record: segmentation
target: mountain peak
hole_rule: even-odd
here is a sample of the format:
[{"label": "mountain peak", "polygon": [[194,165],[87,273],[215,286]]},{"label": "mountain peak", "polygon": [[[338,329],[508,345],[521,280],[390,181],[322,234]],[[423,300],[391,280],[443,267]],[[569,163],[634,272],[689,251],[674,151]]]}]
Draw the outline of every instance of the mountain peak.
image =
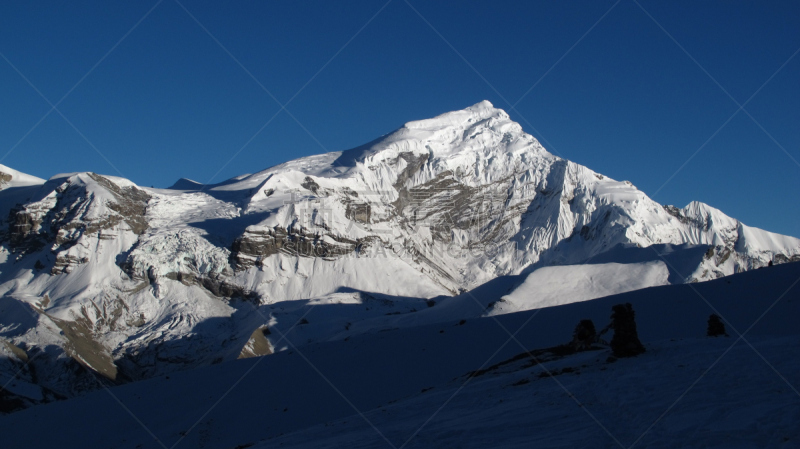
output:
[{"label": "mountain peak", "polygon": [[448,112],[432,118],[405,123],[404,129],[416,130],[416,129],[433,131],[449,127],[465,128],[487,119],[494,118],[505,121],[510,119],[508,114],[501,109],[495,108],[489,100],[484,100],[465,109]]},{"label": "mountain peak", "polygon": [[505,112],[501,109],[495,108],[491,102],[487,100],[482,101],[477,103],[465,109],[465,110],[476,111],[494,111]]}]

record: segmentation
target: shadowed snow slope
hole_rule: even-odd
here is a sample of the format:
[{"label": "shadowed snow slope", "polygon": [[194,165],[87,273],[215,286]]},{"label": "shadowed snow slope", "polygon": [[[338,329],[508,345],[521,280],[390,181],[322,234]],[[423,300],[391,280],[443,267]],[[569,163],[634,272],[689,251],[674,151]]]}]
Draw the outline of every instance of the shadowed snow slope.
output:
[{"label": "shadowed snow slope", "polygon": [[[643,447],[788,447],[800,441],[797,425],[800,403],[791,385],[800,385],[800,332],[795,321],[800,312],[800,264],[791,263],[698,284],[660,286],[593,300],[530,311],[381,332],[338,341],[300,346],[290,338],[289,350],[260,358],[227,362],[211,367],[177,373],[32,408],[0,418],[0,431],[7,447],[102,447],[106,448],[175,447],[231,448],[236,447],[399,447],[410,439],[410,447],[499,447],[616,447],[615,439],[626,448],[638,440]],[[525,355],[513,361],[515,355],[568,342],[579,319],[592,319],[599,329],[608,322],[612,304],[632,303],[640,336],[648,351],[638,357],[609,362],[606,348],[563,356],[537,351],[541,365]],[[724,316],[730,337],[706,338],[706,321],[711,312]],[[737,332],[746,332],[748,344],[736,340]],[[477,370],[483,373],[470,379],[468,374]]]}]

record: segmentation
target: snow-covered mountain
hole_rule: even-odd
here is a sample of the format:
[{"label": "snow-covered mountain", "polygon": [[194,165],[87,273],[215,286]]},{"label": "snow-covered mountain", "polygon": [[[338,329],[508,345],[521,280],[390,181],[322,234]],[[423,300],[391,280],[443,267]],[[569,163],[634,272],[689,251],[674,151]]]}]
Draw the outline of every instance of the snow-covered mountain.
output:
[{"label": "snow-covered mountain", "polygon": [[[126,179],[89,173],[60,174],[44,181],[0,165],[0,213],[7,217],[0,234],[0,352],[0,373],[31,385],[33,402],[74,395],[97,386],[97,373],[118,383],[242,357],[266,354],[284,348],[283,334],[302,335],[305,342],[342,339],[358,333],[467,316],[493,315],[589,299],[655,285],[703,281],[800,258],[800,240],[752,228],[707,205],[695,202],[681,209],[657,204],[627,181],[616,181],[549,153],[504,112],[485,101],[463,110],[408,124],[392,133],[356,149],[302,158],[210,186],[183,179],[169,189],[142,188]],[[311,322],[309,311],[320,304],[335,306]],[[570,297],[557,294],[562,284],[571,284]],[[549,286],[536,279],[561,279]]]}]

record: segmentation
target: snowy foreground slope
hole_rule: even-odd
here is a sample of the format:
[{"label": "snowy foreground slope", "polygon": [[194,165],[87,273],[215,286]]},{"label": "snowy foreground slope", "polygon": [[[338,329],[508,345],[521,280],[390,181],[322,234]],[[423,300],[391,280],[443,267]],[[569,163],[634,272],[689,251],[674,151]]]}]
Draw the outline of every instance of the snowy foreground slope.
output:
[{"label": "snowy foreground slope", "polygon": [[87,173],[58,174],[46,181],[0,166],[0,238],[0,379],[25,381],[30,388],[15,398],[14,408],[74,396],[97,388],[96,375],[118,384],[178,371],[287,349],[278,332],[288,332],[301,344],[340,340],[366,332],[506,313],[582,300],[651,286],[711,280],[739,272],[800,259],[800,240],[749,227],[709,206],[695,201],[682,209],[657,204],[627,181],[619,182],[551,154],[501,110],[484,101],[467,109],[412,123],[359,148],[303,158],[211,186],[181,179],[170,189],[143,188],[123,178]]},{"label": "snowy foreground slope", "polygon": [[[451,447],[609,447],[705,448],[796,447],[800,444],[800,328],[796,325],[800,310],[800,263],[789,263],[697,284],[659,286],[598,299],[536,310],[365,334],[345,340],[299,346],[289,338],[289,351],[175,373],[32,408],[0,418],[4,447],[202,448]],[[636,357],[609,361],[610,350],[602,349],[561,356],[536,350],[568,342],[577,321],[591,318],[599,329],[608,322],[612,304],[632,303],[640,336],[648,351]],[[725,318],[729,337],[706,337],[706,319],[715,311]],[[537,361],[525,356],[527,350],[537,355]]]}]

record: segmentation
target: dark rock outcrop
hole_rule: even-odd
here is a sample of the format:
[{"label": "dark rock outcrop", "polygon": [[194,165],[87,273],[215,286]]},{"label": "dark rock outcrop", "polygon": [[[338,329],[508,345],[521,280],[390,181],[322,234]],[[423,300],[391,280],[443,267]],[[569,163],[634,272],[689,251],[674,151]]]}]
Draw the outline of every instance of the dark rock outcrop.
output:
[{"label": "dark rock outcrop", "polygon": [[261,266],[269,256],[282,252],[286,254],[303,257],[311,257],[334,258],[350,254],[360,250],[375,241],[377,237],[370,239],[352,239],[334,234],[309,232],[304,229],[275,227],[261,230],[248,229],[233,242],[231,256],[231,263],[239,270],[244,270],[254,266]]}]

